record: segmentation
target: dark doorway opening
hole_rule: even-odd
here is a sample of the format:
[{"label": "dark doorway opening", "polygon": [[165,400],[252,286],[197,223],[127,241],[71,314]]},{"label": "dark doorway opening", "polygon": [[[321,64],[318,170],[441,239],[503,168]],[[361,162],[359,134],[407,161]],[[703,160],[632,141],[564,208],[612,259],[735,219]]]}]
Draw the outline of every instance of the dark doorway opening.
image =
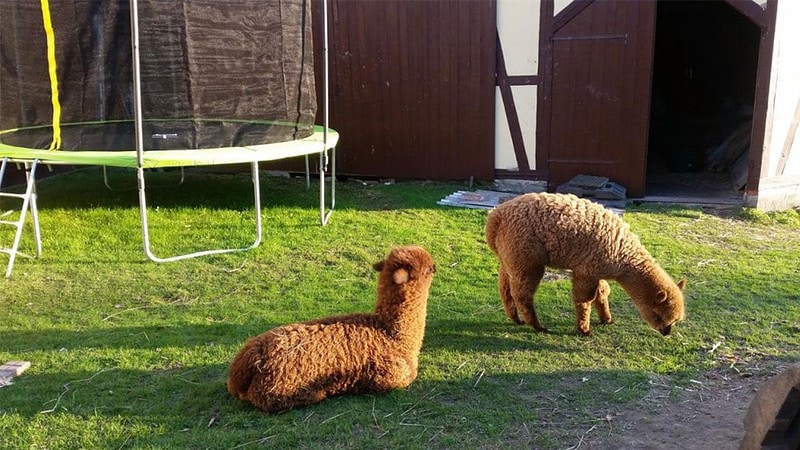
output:
[{"label": "dark doorway opening", "polygon": [[723,1],[662,1],[658,2],[657,11],[649,142],[647,162],[646,194],[648,198],[706,201],[720,203],[741,203],[747,171],[760,37],[760,28]]}]

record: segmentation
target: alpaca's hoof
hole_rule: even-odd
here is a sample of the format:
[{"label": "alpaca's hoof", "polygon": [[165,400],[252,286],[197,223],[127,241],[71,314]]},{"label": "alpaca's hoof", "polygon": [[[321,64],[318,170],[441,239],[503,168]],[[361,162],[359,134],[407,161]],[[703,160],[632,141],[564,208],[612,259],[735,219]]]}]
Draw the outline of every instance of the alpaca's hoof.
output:
[{"label": "alpaca's hoof", "polygon": [[578,329],[578,333],[582,335],[583,336],[587,337],[591,335],[591,331],[590,329],[584,330]]},{"label": "alpaca's hoof", "polygon": [[551,332],[546,328],[541,326],[533,326],[533,327],[536,332],[543,333],[547,333]]},{"label": "alpaca's hoof", "polygon": [[609,324],[613,324],[614,322],[614,320],[610,318],[608,319],[601,319],[600,323],[608,325]]}]

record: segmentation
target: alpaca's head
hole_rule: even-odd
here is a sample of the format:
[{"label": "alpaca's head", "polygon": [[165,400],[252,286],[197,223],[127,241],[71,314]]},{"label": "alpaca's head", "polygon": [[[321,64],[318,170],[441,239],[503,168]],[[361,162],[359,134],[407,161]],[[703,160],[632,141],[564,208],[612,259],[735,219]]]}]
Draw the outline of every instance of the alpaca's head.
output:
[{"label": "alpaca's head", "polygon": [[684,319],[684,302],[683,291],[687,282],[683,278],[678,284],[673,283],[663,286],[655,293],[655,297],[644,305],[638,305],[641,316],[651,327],[666,336],[670,333],[673,325],[677,322]]},{"label": "alpaca's head", "polygon": [[426,298],[436,269],[434,261],[428,252],[421,247],[415,246],[393,248],[385,259],[374,264],[373,268],[381,273],[379,279],[380,287],[400,289],[407,294],[422,294]]}]

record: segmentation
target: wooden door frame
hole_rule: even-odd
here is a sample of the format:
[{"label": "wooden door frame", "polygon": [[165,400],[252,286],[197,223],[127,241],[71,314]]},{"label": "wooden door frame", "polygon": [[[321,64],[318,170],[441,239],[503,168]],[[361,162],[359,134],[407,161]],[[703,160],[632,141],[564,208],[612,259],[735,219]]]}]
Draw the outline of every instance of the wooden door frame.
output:
[{"label": "wooden door frame", "polygon": [[728,4],[760,28],[760,37],[752,124],[751,138],[748,159],[748,173],[745,188],[745,196],[757,196],[762,177],[763,161],[765,153],[764,145],[766,136],[767,116],[769,104],[770,77],[771,73],[774,42],[774,33],[776,21],[778,0],[767,0],[764,10],[751,0],[727,0]]}]

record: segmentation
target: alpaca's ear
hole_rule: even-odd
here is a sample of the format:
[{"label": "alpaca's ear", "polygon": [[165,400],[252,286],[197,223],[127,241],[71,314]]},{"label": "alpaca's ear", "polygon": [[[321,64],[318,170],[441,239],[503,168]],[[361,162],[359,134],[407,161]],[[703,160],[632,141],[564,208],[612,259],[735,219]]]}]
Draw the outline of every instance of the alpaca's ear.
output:
[{"label": "alpaca's ear", "polygon": [[667,292],[663,290],[659,290],[657,293],[656,298],[659,303],[665,302],[666,301],[668,297]]},{"label": "alpaca's ear", "polygon": [[410,275],[407,269],[403,268],[398,268],[393,274],[393,279],[396,284],[402,284],[408,281],[410,277]]},{"label": "alpaca's ear", "polygon": [[383,270],[384,264],[384,260],[374,263],[373,266],[372,266],[375,271],[381,272]]},{"label": "alpaca's ear", "polygon": [[677,285],[682,292],[684,290],[687,283],[687,279],[686,278],[682,278],[677,284]]}]

